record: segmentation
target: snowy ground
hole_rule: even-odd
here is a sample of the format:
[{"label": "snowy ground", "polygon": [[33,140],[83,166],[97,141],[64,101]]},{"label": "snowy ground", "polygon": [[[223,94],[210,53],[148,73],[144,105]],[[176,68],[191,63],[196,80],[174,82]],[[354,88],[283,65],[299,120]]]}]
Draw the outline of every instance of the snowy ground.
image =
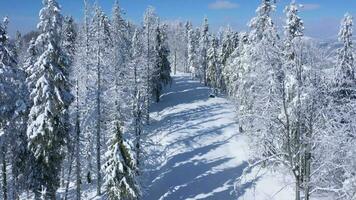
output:
[{"label": "snowy ground", "polygon": [[[238,200],[294,200],[291,180],[280,173],[267,173],[263,170],[255,169],[260,173],[251,173],[245,183],[238,191],[234,193],[234,184],[246,166],[249,155],[247,139],[237,133],[238,127],[235,121],[234,106],[223,97],[209,98],[210,90],[202,85],[197,81],[191,79],[189,75],[181,74],[173,76],[174,80],[171,88],[167,88],[163,95],[160,103],[152,105],[151,125],[147,127],[148,137],[148,142],[145,148],[147,156],[144,176],[143,200]],[[84,184],[82,198],[86,200],[97,200],[106,199],[105,195],[97,198],[95,184],[89,185]],[[71,183],[68,199],[75,199],[75,185]],[[60,188],[58,192],[58,200],[64,194],[64,188]],[[33,199],[32,195],[24,195],[22,199]]]},{"label": "snowy ground", "polygon": [[234,183],[247,165],[246,161],[249,154],[248,150],[247,139],[237,133],[238,127],[235,121],[234,107],[224,98],[209,98],[210,90],[202,85],[197,81],[190,79],[189,75],[179,74],[174,77],[172,87],[167,89],[160,103],[153,106],[151,115],[153,119],[148,131],[150,142],[147,146],[147,162],[150,166],[146,173],[146,186],[143,200],[196,200],[200,199],[223,200],[237,199],[256,200],[274,199],[286,200],[293,199],[293,192],[288,185],[288,179],[278,174],[267,173],[263,175],[262,170],[259,176],[252,177],[257,183],[247,182],[238,192],[234,192]]}]

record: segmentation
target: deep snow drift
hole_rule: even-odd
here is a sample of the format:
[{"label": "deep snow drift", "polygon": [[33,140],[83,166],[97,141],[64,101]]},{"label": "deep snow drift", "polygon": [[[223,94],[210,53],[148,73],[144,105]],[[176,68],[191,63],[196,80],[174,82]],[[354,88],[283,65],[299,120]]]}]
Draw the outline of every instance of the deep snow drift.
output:
[{"label": "deep snow drift", "polygon": [[145,177],[144,200],[176,200],[180,199],[189,200],[207,199],[218,200],[243,199],[250,200],[279,199],[283,200],[294,199],[289,180],[279,174],[263,173],[262,169],[258,176],[253,175],[251,179],[258,182],[253,184],[249,179],[238,191],[234,193],[234,185],[237,179],[247,165],[248,154],[249,156],[247,141],[245,137],[238,134],[238,128],[235,118],[234,106],[223,97],[209,98],[210,89],[201,85],[198,81],[191,79],[187,74],[179,74],[174,76],[171,88],[167,88],[163,95],[160,103],[153,105],[151,114],[152,122],[147,131],[149,135],[146,147],[146,155],[151,155],[146,159],[147,163]]}]

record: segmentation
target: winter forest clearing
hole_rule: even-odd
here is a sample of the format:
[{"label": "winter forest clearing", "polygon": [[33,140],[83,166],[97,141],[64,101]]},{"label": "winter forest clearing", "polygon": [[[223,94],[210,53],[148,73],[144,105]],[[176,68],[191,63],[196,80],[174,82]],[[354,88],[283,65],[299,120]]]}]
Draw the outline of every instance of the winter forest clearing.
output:
[{"label": "winter forest clearing", "polygon": [[[0,27],[0,200],[106,199],[113,200],[197,200],[201,199],[222,200],[356,200],[356,98],[355,57],[352,14],[346,13],[342,19],[338,34],[333,40],[327,41],[306,36],[308,28],[301,17],[306,10],[319,8],[314,4],[301,5],[293,0],[288,4],[273,0],[259,0],[255,14],[249,21],[246,31],[236,31],[230,26],[224,26],[214,32],[206,16],[201,25],[195,25],[190,21],[171,21],[162,19],[150,5],[143,14],[143,19],[136,23],[127,18],[118,1],[113,2],[111,15],[103,9],[98,1],[82,0],[83,16],[79,21],[74,17],[64,15],[58,2],[69,5],[61,0],[43,0],[39,13],[37,28],[33,27],[30,32],[12,32],[11,17],[4,17]],[[209,9],[237,8],[241,5],[228,0],[216,0]]]}]

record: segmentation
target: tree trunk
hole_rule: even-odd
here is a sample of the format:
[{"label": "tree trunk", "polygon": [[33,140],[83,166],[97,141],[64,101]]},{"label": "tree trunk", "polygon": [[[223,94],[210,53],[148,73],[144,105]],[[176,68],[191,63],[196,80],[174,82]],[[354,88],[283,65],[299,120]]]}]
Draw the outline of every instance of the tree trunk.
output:
[{"label": "tree trunk", "polygon": [[147,89],[146,93],[147,93],[146,99],[147,103],[146,108],[147,108],[146,113],[146,122],[149,126],[150,120],[149,121],[150,115],[150,26],[148,26],[147,29]]},{"label": "tree trunk", "polygon": [[76,88],[77,86],[76,91],[77,100],[76,98],[77,103],[76,108],[76,143],[75,148],[76,166],[76,200],[80,200],[81,198],[81,173],[80,154],[80,122],[79,103],[79,82],[77,79]]},{"label": "tree trunk", "polygon": [[69,167],[68,174],[66,182],[65,191],[65,195],[64,199],[66,200],[68,199],[67,196],[68,198],[69,187],[71,175],[72,169],[73,160],[74,154],[72,153],[70,154],[69,163]]},{"label": "tree trunk", "polygon": [[174,75],[176,75],[177,69],[177,59],[176,52],[175,50],[174,57]]},{"label": "tree trunk", "polygon": [[3,200],[7,200],[8,199],[7,182],[7,170],[6,153],[6,148],[4,145],[1,150],[2,152],[2,184],[3,196]]},{"label": "tree trunk", "polygon": [[100,56],[101,54],[100,39],[98,36],[97,41],[98,39],[97,46],[98,44],[97,59],[97,95],[96,99],[97,103],[97,123],[96,142],[96,146],[97,170],[97,195],[100,196],[101,194],[101,158],[100,154],[101,148],[101,143],[100,139],[101,135],[101,67]]},{"label": "tree trunk", "polygon": [[296,192],[295,196],[296,196],[295,200],[301,200],[300,197],[300,178],[298,177],[296,177],[296,181],[295,192]]}]

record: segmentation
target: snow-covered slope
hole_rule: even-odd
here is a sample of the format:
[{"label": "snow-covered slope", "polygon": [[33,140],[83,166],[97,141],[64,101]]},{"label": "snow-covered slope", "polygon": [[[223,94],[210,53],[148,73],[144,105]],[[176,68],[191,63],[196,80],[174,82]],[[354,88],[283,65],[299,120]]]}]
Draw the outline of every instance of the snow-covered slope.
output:
[{"label": "snow-covered slope", "polygon": [[238,128],[235,118],[234,106],[224,98],[209,98],[210,90],[202,85],[197,81],[191,79],[188,75],[180,74],[175,76],[172,86],[166,90],[160,103],[153,105],[151,116],[153,120],[147,131],[149,141],[146,147],[146,155],[151,155],[146,158],[147,169],[145,176],[144,200],[177,200],[182,199],[187,200],[200,199],[223,200],[237,199],[254,200],[276,199],[285,200],[293,199],[293,192],[289,186],[285,187],[289,179],[280,174],[263,173],[263,169],[259,175],[251,177],[256,183],[248,181],[240,188],[238,192],[234,192],[234,184],[247,164],[249,152],[246,138],[238,134]]}]

